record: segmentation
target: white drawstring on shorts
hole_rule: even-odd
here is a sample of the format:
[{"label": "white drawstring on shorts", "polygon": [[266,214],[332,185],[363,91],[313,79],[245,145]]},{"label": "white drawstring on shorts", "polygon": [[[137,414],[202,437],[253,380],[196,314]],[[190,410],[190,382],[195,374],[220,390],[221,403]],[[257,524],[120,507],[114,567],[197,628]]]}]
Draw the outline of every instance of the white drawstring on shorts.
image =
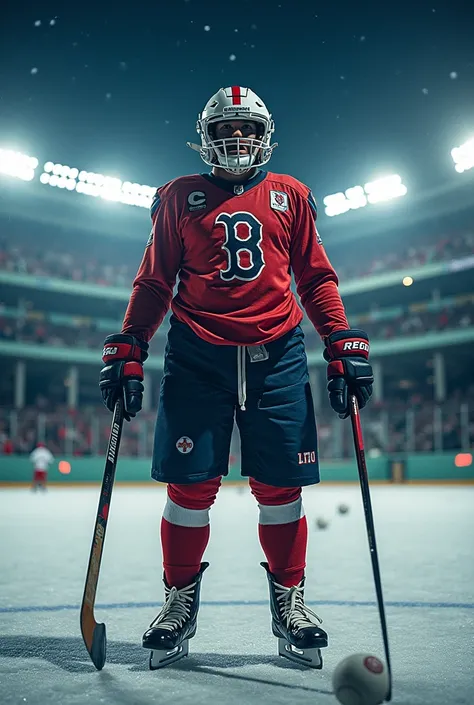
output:
[{"label": "white drawstring on shorts", "polygon": [[237,374],[238,396],[238,400],[239,406],[242,411],[246,410],[245,404],[246,400],[246,346],[237,346]]}]

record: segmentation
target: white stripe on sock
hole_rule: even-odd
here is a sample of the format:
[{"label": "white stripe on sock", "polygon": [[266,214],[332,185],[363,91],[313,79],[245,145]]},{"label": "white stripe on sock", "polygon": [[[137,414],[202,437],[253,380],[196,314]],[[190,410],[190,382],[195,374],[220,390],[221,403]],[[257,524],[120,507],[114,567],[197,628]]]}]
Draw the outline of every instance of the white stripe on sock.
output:
[{"label": "white stripe on sock", "polygon": [[275,505],[271,506],[259,504],[259,523],[263,525],[274,525],[290,523],[297,521],[305,515],[305,514],[301,496],[298,499],[290,503],[282,505]]},{"label": "white stripe on sock", "polygon": [[180,506],[175,503],[168,496],[163,513],[163,518],[170,523],[181,526],[190,527],[203,527],[209,525],[209,509],[198,510],[188,509]]}]

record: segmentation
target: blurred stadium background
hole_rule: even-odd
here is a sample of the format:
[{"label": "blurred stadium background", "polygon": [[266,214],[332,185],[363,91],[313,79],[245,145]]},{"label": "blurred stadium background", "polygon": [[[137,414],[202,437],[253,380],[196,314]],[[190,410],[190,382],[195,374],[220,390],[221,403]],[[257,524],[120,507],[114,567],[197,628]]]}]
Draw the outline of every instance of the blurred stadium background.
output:
[{"label": "blurred stadium background", "polygon": [[[0,145],[0,349],[2,372],[0,379],[0,483],[30,482],[31,470],[28,455],[38,442],[44,442],[57,459],[49,481],[60,483],[100,481],[111,416],[101,405],[97,384],[103,338],[119,328],[150,227],[147,211],[155,186],[128,182],[46,159],[47,155],[24,155]],[[364,410],[363,419],[371,478],[389,481],[474,481],[472,450],[474,443],[474,178],[474,144],[472,140],[447,154],[445,184],[433,191],[408,182],[406,176],[393,175],[327,195],[311,183],[320,206],[319,227],[327,252],[339,275],[341,291],[352,327],[363,327],[370,334],[377,383],[371,405]],[[336,419],[326,400],[322,343],[306,319],[304,324],[317,415],[324,481],[356,479],[349,425]],[[117,481],[147,481],[167,324],[166,320],[151,343],[151,357],[146,364],[146,392],[144,412],[125,428]],[[232,448],[230,480],[239,480],[238,437]]]}]

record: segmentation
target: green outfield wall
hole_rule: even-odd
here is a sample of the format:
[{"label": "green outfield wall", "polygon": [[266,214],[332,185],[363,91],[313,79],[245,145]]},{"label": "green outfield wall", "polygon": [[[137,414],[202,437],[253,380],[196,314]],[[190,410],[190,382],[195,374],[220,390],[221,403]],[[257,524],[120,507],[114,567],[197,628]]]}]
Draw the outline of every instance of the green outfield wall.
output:
[{"label": "green outfield wall", "polygon": [[[456,466],[461,462],[469,463],[469,450],[461,456],[456,452],[434,453],[403,454],[396,456],[383,456],[367,459],[369,478],[374,481],[399,482],[474,482],[474,463],[461,467]],[[104,466],[104,457],[98,456],[83,458],[61,458],[50,468],[49,479],[51,483],[66,485],[85,483],[97,483],[101,482]],[[0,484],[30,483],[32,474],[32,467],[28,458],[23,456],[0,456]],[[150,481],[150,459],[120,457],[117,468],[116,481],[123,483],[142,483]],[[321,462],[322,482],[358,482],[357,464],[351,461]],[[225,481],[230,482],[241,482],[240,469],[237,465],[232,467]],[[69,463],[71,472],[63,473],[59,471],[59,460],[63,469],[65,463]]]}]

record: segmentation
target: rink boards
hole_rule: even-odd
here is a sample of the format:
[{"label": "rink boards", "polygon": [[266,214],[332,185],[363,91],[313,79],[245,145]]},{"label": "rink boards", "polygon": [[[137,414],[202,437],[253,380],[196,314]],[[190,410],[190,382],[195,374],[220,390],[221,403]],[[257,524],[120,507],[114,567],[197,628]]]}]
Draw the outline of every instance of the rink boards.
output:
[{"label": "rink boards", "polygon": [[[474,482],[474,461],[471,452],[420,453],[389,455],[381,454],[371,458],[368,452],[367,462],[369,474],[372,481],[400,482]],[[104,469],[104,456],[74,457],[61,456],[56,459],[49,472],[49,481],[57,484],[72,485],[101,482]],[[2,456],[0,464],[0,486],[27,483],[31,482],[32,466],[27,456]],[[149,458],[134,458],[119,456],[116,480],[120,483],[149,483],[151,462]],[[322,482],[352,482],[358,479],[357,467],[354,460],[324,461],[320,462]],[[235,463],[230,466],[228,475],[223,481],[231,483],[242,481],[239,464]]]}]

